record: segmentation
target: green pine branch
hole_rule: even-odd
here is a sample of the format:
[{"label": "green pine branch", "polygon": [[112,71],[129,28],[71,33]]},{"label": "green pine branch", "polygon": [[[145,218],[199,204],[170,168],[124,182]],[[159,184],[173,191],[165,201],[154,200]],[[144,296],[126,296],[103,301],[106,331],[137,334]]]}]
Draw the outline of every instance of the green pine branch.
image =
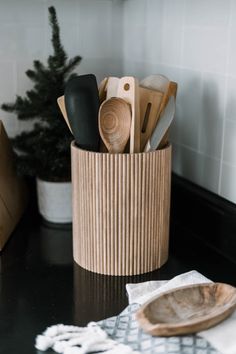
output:
[{"label": "green pine branch", "polygon": [[33,121],[34,125],[31,131],[24,132],[16,136],[13,140],[13,145],[17,154],[18,166],[18,170],[21,175],[38,176],[48,180],[70,179],[70,145],[72,136],[62,116],[57,103],[57,98],[64,93],[65,86],[69,79],[75,75],[73,71],[81,60],[80,55],[69,59],[63,47],[60,37],[60,29],[55,8],[52,6],[48,8],[49,14],[49,21],[51,28],[51,41],[53,50],[53,54],[49,56],[45,64],[38,60],[33,60],[33,68],[27,70],[25,74],[34,84],[33,88],[27,91],[24,97],[17,95],[14,103],[2,103],[1,108],[5,111],[15,113],[19,120]]}]

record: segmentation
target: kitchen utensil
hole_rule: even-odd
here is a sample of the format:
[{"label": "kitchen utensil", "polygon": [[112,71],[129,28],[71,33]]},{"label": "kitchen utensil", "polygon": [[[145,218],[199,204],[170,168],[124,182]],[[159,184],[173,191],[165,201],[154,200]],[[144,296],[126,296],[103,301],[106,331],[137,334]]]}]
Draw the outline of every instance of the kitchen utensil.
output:
[{"label": "kitchen utensil", "polygon": [[124,99],[128,103],[130,104],[131,108],[131,118],[130,141],[130,153],[140,152],[140,120],[139,97],[139,90],[138,81],[135,77],[125,77],[119,78],[119,82],[117,92],[117,97]]},{"label": "kitchen utensil", "polygon": [[[65,99],[64,95],[59,97],[58,96],[57,102],[63,116],[71,132],[72,132],[68,118],[66,111],[65,104]],[[100,102],[103,102],[106,98],[106,87],[108,78],[105,78],[100,82],[99,86],[98,91],[99,89],[99,96]]]},{"label": "kitchen utensil", "polygon": [[119,80],[121,80],[117,77],[109,77],[108,80],[106,90],[107,88],[107,92],[106,99],[108,99],[112,97],[116,97],[117,95],[118,88],[119,84]]},{"label": "kitchen utensil", "polygon": [[96,78],[93,74],[88,74],[75,77],[68,82],[65,88],[65,105],[68,118],[76,143],[80,148],[91,151],[98,151],[99,149],[98,115],[99,107],[99,95]]},{"label": "kitchen utensil", "polygon": [[155,128],[150,139],[148,141],[145,147],[145,152],[154,151],[156,150],[161,142],[163,137],[168,129],[174,117],[175,111],[175,97],[171,96],[168,103],[165,108],[163,112],[162,112]]},{"label": "kitchen utensil", "polygon": [[[100,83],[99,86],[98,91],[99,89],[99,94],[100,104],[104,101],[106,100],[107,90],[107,88],[108,78],[104,78]],[[107,152],[107,148],[101,138],[100,141],[99,151],[102,152]]]},{"label": "kitchen utensil", "polygon": [[68,118],[66,111],[65,104],[64,95],[59,97],[58,96],[57,101],[58,105],[63,116],[65,121],[71,132],[72,132]]},{"label": "kitchen utensil", "polygon": [[106,98],[106,89],[108,80],[109,79],[105,77],[100,83],[98,88],[99,94],[99,98],[101,104]]},{"label": "kitchen utensil", "polygon": [[[164,104],[168,90],[170,81],[169,80],[166,76],[159,74],[154,74],[156,75],[151,75],[145,78],[140,82],[140,86],[144,88],[160,92],[162,93],[162,98],[161,103],[159,99],[158,102],[158,108],[156,111],[156,115],[154,111],[153,113],[153,117],[147,127],[148,128],[146,132],[146,134],[142,126],[141,137],[141,150],[142,152],[147,143],[148,139],[150,139],[152,133],[156,125],[162,111],[165,105]],[[143,110],[141,107],[142,113],[143,115]],[[146,114],[144,111],[145,116],[146,118]],[[145,108],[145,103],[143,107]]]},{"label": "kitchen utensil", "polygon": [[156,125],[157,121],[157,117],[159,116],[160,112],[160,108],[163,96],[163,93],[158,91],[153,90],[141,87],[139,88],[140,98],[140,116],[141,134],[140,132],[141,138],[141,147],[140,151],[143,151],[147,142],[151,135]]},{"label": "kitchen utensil", "polygon": [[[170,96],[174,96],[176,100],[177,90],[177,83],[171,81],[168,88],[167,94],[163,99],[162,103],[161,110],[163,110],[167,103]],[[169,134],[168,129],[167,131],[163,137],[161,143],[160,141],[159,148],[160,148],[164,147],[167,143],[169,139]]]},{"label": "kitchen utensil", "polygon": [[[160,114],[160,112],[162,112],[166,105],[170,96],[173,95],[176,99],[177,89],[177,85],[175,82],[169,81],[169,80],[166,76],[158,74],[155,75],[151,75],[143,79],[140,83],[141,86],[163,92],[163,97],[160,108],[158,117],[157,118],[156,122],[158,121]],[[163,138],[162,142],[160,143],[160,147],[161,147],[165,146],[168,141],[169,136],[168,131],[167,131]]]},{"label": "kitchen utensil", "polygon": [[129,104],[125,101],[123,99],[112,97],[101,104],[99,111],[99,128],[100,134],[107,148],[110,153],[120,153],[124,151],[126,145],[130,135],[131,119],[131,112]]},{"label": "kitchen utensil", "polygon": [[185,286],[172,290],[166,292],[152,299],[141,307],[136,313],[136,317],[140,325],[144,331],[154,336],[172,336],[181,335],[198,332],[212,327],[226,318],[233,312],[236,307],[236,289],[228,284],[220,283],[211,283],[207,284],[198,284]]},{"label": "kitchen utensil", "polygon": [[168,89],[170,81],[169,80],[166,76],[159,74],[154,74],[156,75],[151,75],[145,78],[140,82],[140,86],[144,87],[158,91],[165,93]]}]

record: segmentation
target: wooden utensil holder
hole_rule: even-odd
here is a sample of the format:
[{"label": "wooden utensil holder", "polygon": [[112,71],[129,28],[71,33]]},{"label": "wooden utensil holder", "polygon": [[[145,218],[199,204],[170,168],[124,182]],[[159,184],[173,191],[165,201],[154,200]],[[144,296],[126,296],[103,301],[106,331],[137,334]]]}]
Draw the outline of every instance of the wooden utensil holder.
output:
[{"label": "wooden utensil holder", "polygon": [[121,154],[97,153],[79,149],[73,141],[71,146],[72,162],[73,220],[73,252],[74,260],[82,267],[93,272],[110,275],[135,275],[145,273],[160,268],[168,259],[171,167],[171,144],[162,149],[147,153]]}]

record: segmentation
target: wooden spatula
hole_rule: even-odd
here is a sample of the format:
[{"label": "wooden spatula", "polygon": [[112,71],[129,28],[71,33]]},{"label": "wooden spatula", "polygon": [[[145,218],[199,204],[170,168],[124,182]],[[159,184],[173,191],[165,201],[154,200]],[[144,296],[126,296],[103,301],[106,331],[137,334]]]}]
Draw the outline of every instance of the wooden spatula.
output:
[{"label": "wooden spatula", "polygon": [[130,142],[130,153],[140,152],[140,119],[139,96],[139,86],[138,81],[135,77],[123,77],[119,79],[119,83],[117,93],[117,97],[124,99],[128,103],[130,104],[131,108],[131,119]]},{"label": "wooden spatula", "polygon": [[163,93],[161,92],[141,87],[139,88],[140,98],[140,116],[141,134],[140,132],[141,138],[141,151],[143,151],[147,142],[151,135],[156,125],[158,117],[160,114],[160,110],[161,104],[163,97]]},{"label": "wooden spatula", "polygon": [[128,103],[122,99],[114,97],[112,97],[101,104],[99,111],[99,129],[101,137],[107,148],[110,153],[120,153],[124,151],[126,145],[130,135],[131,119],[131,112],[130,107]]},{"label": "wooden spatula", "polygon": [[[177,90],[177,83],[171,81],[169,84],[168,90],[166,94],[167,95],[164,95],[161,106],[161,112],[164,110],[167,104],[170,97],[173,96],[176,100]],[[162,139],[162,140],[159,145],[159,148],[163,148],[168,143],[169,139],[169,129],[168,129]]]},{"label": "wooden spatula", "polygon": [[57,103],[60,109],[64,119],[72,134],[73,134],[71,129],[70,125],[66,111],[65,104],[64,95],[59,97],[58,96]]},{"label": "wooden spatula", "polygon": [[106,94],[108,79],[106,76],[100,83],[98,88],[99,94],[99,98],[101,104],[106,98]]},{"label": "wooden spatula", "polygon": [[[141,80],[140,85],[140,95],[143,99],[141,97],[141,104],[140,109],[142,113],[141,117],[145,116],[144,124],[142,124],[141,135],[141,152],[146,145],[149,138],[150,138],[160,116],[160,114],[164,107],[163,102],[169,87],[169,80],[166,76],[158,74],[154,74],[156,75],[151,75]],[[156,92],[161,93],[161,97],[156,97],[157,101],[155,104],[155,97],[150,97],[151,103],[148,99],[148,95],[143,93],[148,89]],[[148,110],[150,105],[152,105],[152,109]],[[146,124],[145,123],[146,120]],[[146,129],[145,128],[146,125]]]},{"label": "wooden spatula", "polygon": [[[142,80],[140,83],[141,86],[149,88],[163,92],[163,97],[160,108],[156,123],[157,123],[160,117],[160,113],[162,112],[166,105],[170,97],[170,96],[174,96],[176,99],[177,89],[177,83],[170,81],[169,80],[166,76],[158,74],[154,75],[151,75]],[[169,139],[169,132],[167,129],[167,131],[163,137],[163,138],[159,145],[159,148],[165,146]]]}]

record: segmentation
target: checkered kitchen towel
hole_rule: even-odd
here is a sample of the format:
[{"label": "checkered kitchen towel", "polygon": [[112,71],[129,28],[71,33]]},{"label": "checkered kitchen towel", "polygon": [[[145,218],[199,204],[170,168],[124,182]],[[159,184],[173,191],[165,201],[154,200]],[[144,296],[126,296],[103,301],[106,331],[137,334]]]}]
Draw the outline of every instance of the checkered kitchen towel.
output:
[{"label": "checkered kitchen towel", "polygon": [[[189,284],[209,282],[209,280],[196,271],[192,271],[178,276],[169,281],[158,281],[146,282],[138,284],[127,284],[126,288],[128,293],[130,304],[122,313],[116,316],[97,322],[90,323],[87,327],[57,325],[49,327],[43,334],[36,337],[36,348],[44,351],[50,348],[59,353],[68,354],[84,354],[94,352],[108,354],[194,354],[236,354],[232,346],[223,345],[224,350],[217,351],[216,346],[218,349],[222,347],[222,341],[220,338],[221,347],[217,344],[215,333],[213,331],[213,341],[209,334],[211,329],[206,331],[208,336],[204,336],[204,331],[197,335],[180,336],[172,337],[154,337],[144,332],[139,326],[135,318],[135,313],[142,303],[147,300],[146,295],[152,296],[156,293],[180,286]],[[225,335],[227,343],[231,343],[226,335],[231,338],[235,327],[230,328],[227,324]],[[207,341],[208,337],[211,344]],[[219,334],[217,337],[222,338]],[[224,324],[228,321],[224,321]]]}]

